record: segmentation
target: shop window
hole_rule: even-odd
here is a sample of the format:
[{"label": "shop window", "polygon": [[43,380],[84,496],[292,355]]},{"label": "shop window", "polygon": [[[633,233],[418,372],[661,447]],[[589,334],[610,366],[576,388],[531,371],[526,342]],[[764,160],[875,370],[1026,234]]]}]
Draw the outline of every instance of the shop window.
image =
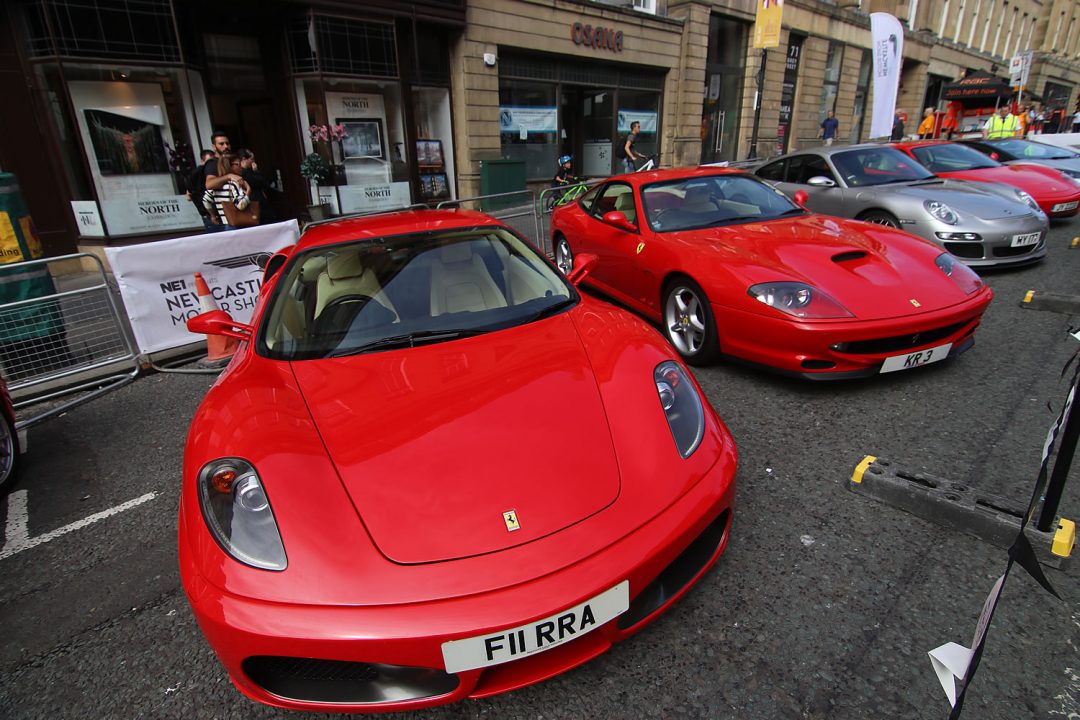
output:
[{"label": "shop window", "polygon": [[449,90],[445,88],[414,88],[412,92],[414,103],[414,117],[417,125],[416,156],[419,184],[416,196],[421,202],[437,201],[456,197],[454,181],[455,171]]},{"label": "shop window", "polygon": [[864,124],[872,67],[872,56],[870,50],[863,50],[857,82],[849,143],[854,144],[860,142]]},{"label": "shop window", "polygon": [[398,76],[397,51],[394,26],[388,23],[371,22],[316,15],[308,15],[295,20],[290,24],[289,37],[293,72],[297,74],[315,72],[337,75],[393,78]]},{"label": "shop window", "polygon": [[170,0],[140,0],[136,3],[129,0],[43,0],[25,6],[24,22],[31,57],[58,56],[152,62],[180,62],[181,58]]},{"label": "shop window", "polygon": [[[659,145],[658,139],[659,121],[659,93],[628,90],[619,90],[619,104],[617,115],[617,132],[621,142],[630,131],[630,124],[635,121],[640,122],[640,133],[635,144],[635,151],[640,154],[651,156],[658,153]],[[617,154],[621,159],[622,151],[621,146]]]},{"label": "shop window", "polygon": [[[318,183],[313,183],[312,201],[329,203],[336,212],[345,213],[376,211],[405,207],[411,203],[400,86],[396,83],[368,82],[339,78],[330,78],[323,80],[296,80],[296,90],[304,133],[304,152],[319,154],[329,167],[329,174]],[[344,133],[343,137],[334,138],[333,129]],[[312,125],[317,128],[313,138]]]},{"label": "shop window", "polygon": [[[169,69],[65,64],[62,75],[50,66],[40,66],[37,71],[51,106],[72,195],[72,209],[82,236],[147,234],[203,227],[197,209],[186,197],[188,176],[196,165],[191,141],[195,120],[183,100],[181,71]],[[74,117],[70,117],[58,99],[65,83]]]},{"label": "shop window", "polygon": [[561,153],[558,138],[558,117],[555,85],[525,82],[516,80],[502,80],[500,84],[499,98],[500,140],[503,159],[524,160],[526,167],[526,176],[530,179],[550,178],[555,173],[555,161]]},{"label": "shop window", "polygon": [[843,56],[843,44],[830,42],[828,49],[819,114],[822,120],[826,117],[827,111],[836,109],[836,102]]}]

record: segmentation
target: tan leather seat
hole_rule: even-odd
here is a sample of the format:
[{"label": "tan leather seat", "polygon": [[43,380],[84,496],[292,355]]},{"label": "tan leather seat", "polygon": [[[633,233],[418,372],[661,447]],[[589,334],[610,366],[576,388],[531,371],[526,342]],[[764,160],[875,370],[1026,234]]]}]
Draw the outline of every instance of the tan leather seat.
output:
[{"label": "tan leather seat", "polygon": [[694,213],[710,213],[715,212],[718,208],[712,197],[710,188],[706,186],[702,185],[693,187],[687,190],[681,210]]},{"label": "tan leather seat", "polygon": [[632,192],[626,192],[616,198],[615,205],[615,209],[623,214],[629,222],[636,225],[637,221],[636,209]]},{"label": "tan leather seat", "polygon": [[344,297],[361,295],[377,299],[382,305],[395,312],[393,306],[383,292],[375,273],[369,268],[365,267],[358,253],[347,252],[329,257],[326,267],[318,276],[316,284],[316,294],[315,317],[317,318],[330,303]]},{"label": "tan leather seat", "polygon": [[431,264],[431,314],[435,316],[454,312],[487,310],[507,306],[506,300],[481,257],[474,253],[470,242],[459,242],[439,248]]}]

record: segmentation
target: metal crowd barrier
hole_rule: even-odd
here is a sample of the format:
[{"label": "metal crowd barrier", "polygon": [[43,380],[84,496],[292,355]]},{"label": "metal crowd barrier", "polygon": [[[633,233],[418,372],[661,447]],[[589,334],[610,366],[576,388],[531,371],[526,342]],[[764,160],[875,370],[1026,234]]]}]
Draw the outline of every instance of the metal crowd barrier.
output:
[{"label": "metal crowd barrier", "polygon": [[[19,428],[27,427],[133,381],[140,371],[138,355],[127,333],[100,259],[93,254],[80,253],[64,256],[16,263],[0,266],[0,284],[21,283],[36,288],[29,292],[19,292],[19,287],[9,285],[5,297],[30,295],[24,299],[0,304],[0,371],[14,398],[16,408],[91,389],[89,393],[52,406],[47,410],[16,423]],[[55,274],[50,267],[74,259],[85,269],[76,274]],[[52,286],[52,291],[41,295],[40,288]],[[95,269],[85,270],[87,260]]]},{"label": "metal crowd barrier", "polygon": [[454,200],[443,201],[436,205],[437,209],[468,204],[477,204],[479,210],[506,223],[542,249],[543,239],[536,211],[536,196],[532,190],[522,190]]}]

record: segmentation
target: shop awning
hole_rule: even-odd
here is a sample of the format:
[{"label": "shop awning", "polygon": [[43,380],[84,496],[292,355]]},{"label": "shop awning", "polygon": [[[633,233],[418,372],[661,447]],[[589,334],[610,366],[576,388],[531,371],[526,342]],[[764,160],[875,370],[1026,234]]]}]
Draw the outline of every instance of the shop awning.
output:
[{"label": "shop awning", "polygon": [[978,70],[961,79],[944,85],[942,99],[950,101],[959,101],[970,105],[991,104],[996,101],[1009,99],[1014,93],[1013,88],[1004,80],[986,71]]}]

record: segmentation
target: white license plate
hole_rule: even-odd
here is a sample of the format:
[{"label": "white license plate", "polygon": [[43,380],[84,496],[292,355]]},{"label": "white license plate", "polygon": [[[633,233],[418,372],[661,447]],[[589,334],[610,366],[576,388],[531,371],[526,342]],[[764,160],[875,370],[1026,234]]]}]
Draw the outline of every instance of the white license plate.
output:
[{"label": "white license plate", "polygon": [[885,360],[880,371],[882,373],[904,370],[943,360],[947,357],[952,344],[943,345],[904,355],[892,356]]},{"label": "white license plate", "polygon": [[603,625],[626,611],[629,606],[629,582],[625,581],[578,605],[551,616],[528,624],[483,635],[442,643],[442,650],[446,671],[452,673],[495,665],[545,651],[572,640]]},{"label": "white license plate", "polygon": [[1060,203],[1052,206],[1051,211],[1056,213],[1057,212],[1062,212],[1074,209],[1080,204],[1080,201],[1073,201],[1065,203]]},{"label": "white license plate", "polygon": [[1040,236],[1039,232],[1026,234],[1014,235],[1011,240],[1011,247],[1018,247],[1036,244],[1038,243]]}]

